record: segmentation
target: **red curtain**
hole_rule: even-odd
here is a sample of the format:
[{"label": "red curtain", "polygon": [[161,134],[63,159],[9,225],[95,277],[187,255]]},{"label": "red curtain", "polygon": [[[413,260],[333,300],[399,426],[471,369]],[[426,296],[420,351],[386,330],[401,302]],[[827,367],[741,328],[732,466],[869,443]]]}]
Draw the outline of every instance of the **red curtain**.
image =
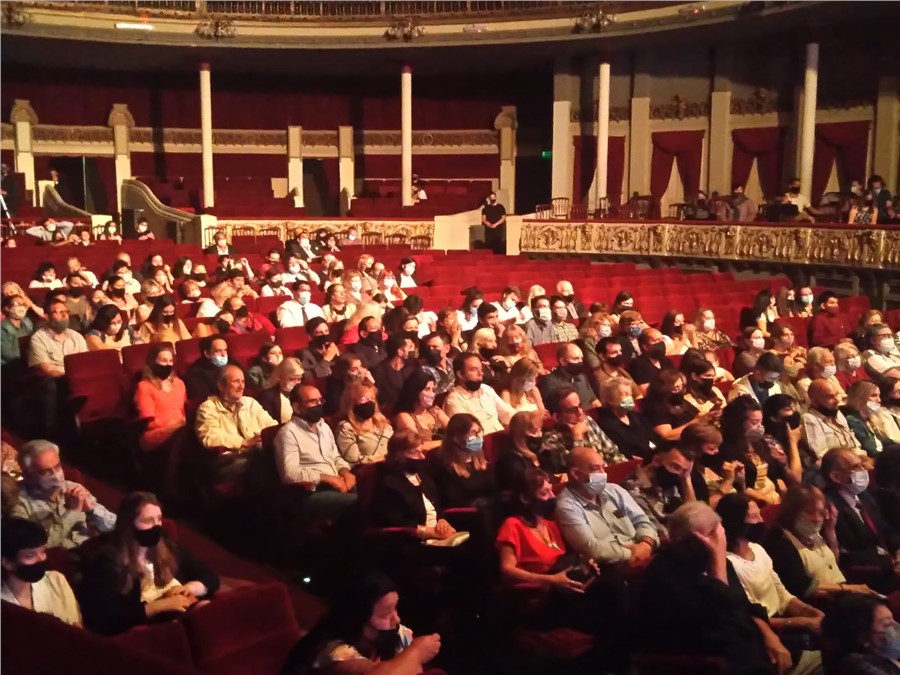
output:
[{"label": "red curtain", "polygon": [[732,136],[734,141],[732,164],[732,183],[738,183],[745,186],[749,177],[754,159],[756,160],[761,186],[765,197],[769,198],[782,193],[782,168],[784,152],[784,140],[786,131],[785,127],[770,127],[768,128],[755,128],[733,129]]},{"label": "red curtain", "polygon": [[[573,203],[585,203],[597,169],[597,137],[591,136],[574,136]],[[624,175],[625,151],[625,136],[610,136],[608,144],[607,179],[607,196],[611,204],[617,205],[621,203],[622,184]]]},{"label": "red curtain", "polygon": [[673,132],[656,132],[652,134],[651,185],[651,195],[658,200],[664,195],[669,182],[673,162],[677,161],[677,166],[684,188],[685,195],[695,194],[699,189],[704,131],[677,131]]},{"label": "red curtain", "polygon": [[831,171],[836,159],[839,180],[842,189],[849,189],[849,182],[855,179],[865,182],[870,121],[849,122],[817,124],[815,129],[816,143],[815,143],[811,199],[814,204],[818,203],[827,185]]}]

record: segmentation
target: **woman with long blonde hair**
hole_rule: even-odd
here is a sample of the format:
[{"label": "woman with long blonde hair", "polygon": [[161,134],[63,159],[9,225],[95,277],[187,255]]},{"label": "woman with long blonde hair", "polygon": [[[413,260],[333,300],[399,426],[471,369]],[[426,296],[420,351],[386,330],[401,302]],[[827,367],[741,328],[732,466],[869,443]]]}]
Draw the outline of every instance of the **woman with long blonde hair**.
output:
[{"label": "woman with long blonde hair", "polygon": [[349,384],[344,391],[339,412],[341,420],[337,427],[336,441],[339,452],[350,465],[375,463],[385,459],[387,452],[387,443],[393,433],[390,423],[380,410],[377,401],[377,388],[367,381],[357,381]]},{"label": "woman with long blonde hair", "polygon": [[516,411],[537,412],[543,417],[545,410],[541,395],[536,385],[537,378],[542,373],[538,363],[528,358],[522,358],[513,365],[507,379],[507,386],[500,391],[501,398],[512,406]]},{"label": "woman with long blonde hair", "polygon": [[540,364],[540,360],[532,346],[531,341],[527,336],[523,328],[516,324],[510,324],[498,340],[498,354],[510,368],[521,359],[526,358]]}]

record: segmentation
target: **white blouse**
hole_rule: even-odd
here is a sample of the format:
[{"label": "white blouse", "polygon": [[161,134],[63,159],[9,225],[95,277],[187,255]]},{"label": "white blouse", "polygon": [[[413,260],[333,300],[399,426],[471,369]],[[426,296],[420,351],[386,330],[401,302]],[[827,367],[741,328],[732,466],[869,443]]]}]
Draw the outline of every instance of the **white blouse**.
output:
[{"label": "white blouse", "polygon": [[806,573],[815,581],[816,585],[823,583],[841,584],[847,582],[845,577],[838,566],[834,553],[828,545],[820,539],[818,545],[812,548],[803,545],[791,532],[784,530],[785,537],[797,548]]},{"label": "white blouse", "polygon": [[726,555],[733,566],[750,601],[765,607],[770,617],[783,613],[790,601],[794,596],[789,593],[774,570],[772,560],[762,546],[752,542],[748,544],[755,559],[749,560],[730,552]]},{"label": "white blouse", "polygon": [[[32,595],[32,605],[35,612],[49,614],[70,625],[81,625],[82,619],[79,605],[69,584],[64,575],[56,571],[47,571],[43,578],[31,585]],[[18,599],[4,583],[0,589],[0,600],[18,605]]]}]

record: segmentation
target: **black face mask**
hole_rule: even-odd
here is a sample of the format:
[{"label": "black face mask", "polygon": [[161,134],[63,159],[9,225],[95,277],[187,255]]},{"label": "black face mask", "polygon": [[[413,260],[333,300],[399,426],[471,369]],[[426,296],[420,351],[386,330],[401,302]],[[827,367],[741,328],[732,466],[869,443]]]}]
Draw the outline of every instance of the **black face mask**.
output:
[{"label": "black face mask", "polygon": [[682,404],[684,400],[684,392],[678,392],[676,393],[672,393],[668,395],[668,399],[670,404],[674,406],[678,406]]},{"label": "black face mask", "polygon": [[547,520],[552,519],[556,508],[557,500],[555,497],[547,500],[539,500],[534,505],[534,510],[537,515]]},{"label": "black face mask", "polygon": [[462,384],[465,389],[471,392],[475,392],[479,390],[482,385],[482,381],[464,381]]},{"label": "black face mask", "polygon": [[617,367],[621,367],[624,361],[624,354],[620,354],[612,357],[606,357],[606,362],[612,366]]},{"label": "black face mask", "polygon": [[370,332],[363,338],[360,340],[365,344],[374,347],[380,347],[383,341],[382,336],[380,332]]},{"label": "black face mask", "polygon": [[377,636],[374,641],[374,649],[380,660],[388,660],[394,657],[400,644],[399,627],[387,630],[379,630]]},{"label": "black face mask", "polygon": [[821,406],[814,406],[814,409],[818,411],[823,415],[829,418],[835,418],[838,412],[837,408],[832,409]]},{"label": "black face mask", "polygon": [[48,567],[48,562],[46,560],[30,564],[18,564],[14,572],[16,577],[25,582],[30,583],[35,583],[41,580],[46,574]]},{"label": "black face mask", "polygon": [[84,293],[84,289],[81,287],[70,287],[67,292],[68,296],[74,298],[78,298],[82,297]]},{"label": "black face mask", "polygon": [[189,276],[191,278],[196,281],[201,282],[205,282],[206,280],[206,274],[200,273],[195,273]]},{"label": "black face mask", "polygon": [[164,365],[153,363],[150,368],[154,376],[160,379],[165,379],[169,378],[172,373],[173,369],[173,365]]},{"label": "black face mask", "polygon": [[543,438],[540,436],[527,436],[525,440],[525,444],[528,449],[536,454],[540,450],[543,444]]},{"label": "black face mask", "polygon": [[113,288],[108,291],[110,297],[117,298],[121,299],[125,297],[125,292],[126,292],[124,288],[116,289],[118,288]]},{"label": "black face mask", "polygon": [[765,523],[755,523],[753,524],[746,524],[744,530],[744,537],[749,541],[755,543],[760,543],[763,539],[766,533],[766,527]]},{"label": "black face mask", "polygon": [[568,374],[572,376],[576,376],[582,373],[584,368],[583,363],[569,363],[562,367]]},{"label": "black face mask", "polygon": [[672,336],[677,336],[679,337],[683,335],[684,329],[683,325],[675,325],[677,326],[673,326],[671,330]]},{"label": "black face mask", "polygon": [[713,392],[714,380],[704,378],[700,380],[697,384],[697,389],[701,392],[706,395],[711,395]]},{"label": "black face mask", "polygon": [[361,420],[365,421],[371,419],[375,413],[375,401],[369,401],[364,403],[356,404],[353,407],[354,416]]},{"label": "black face mask", "polygon": [[134,534],[136,542],[141,546],[147,548],[152,547],[157,545],[161,539],[162,535],[162,526],[155,526],[145,530],[138,530],[136,529]]},{"label": "black face mask", "polygon": [[648,347],[647,353],[649,357],[654,359],[659,360],[665,357],[666,351],[666,346],[664,342],[659,342]]},{"label": "black face mask", "polygon": [[217,328],[219,333],[227,333],[230,329],[232,324],[224,320],[218,320],[216,323]]},{"label": "black face mask", "polygon": [[486,359],[490,359],[497,354],[497,348],[481,347],[480,346],[479,351],[482,357]]},{"label": "black face mask", "polygon": [[408,473],[417,474],[421,472],[425,469],[427,460],[425,459],[405,459],[402,463],[403,470]]},{"label": "black face mask", "polygon": [[574,295],[564,295],[566,296],[561,296],[565,303],[568,304],[572,303],[574,300]]},{"label": "black face mask", "polygon": [[247,306],[243,306],[235,311],[235,316],[238,318],[247,318],[249,315],[249,309]]},{"label": "black face mask", "polygon": [[173,314],[171,315],[163,314],[161,318],[162,319],[162,323],[167,324],[173,324],[175,319],[175,315]]},{"label": "black face mask", "polygon": [[443,358],[442,350],[438,349],[434,349],[428,348],[423,355],[424,358],[427,363],[432,366],[436,366],[440,364]]},{"label": "black face mask", "polygon": [[801,418],[800,413],[796,411],[784,420],[791,429],[796,429],[800,426]]},{"label": "black face mask", "polygon": [[319,335],[313,337],[310,343],[313,347],[320,349],[324,349],[327,345],[331,343],[330,335]]},{"label": "black face mask", "polygon": [[657,467],[654,472],[654,480],[658,487],[664,490],[670,490],[673,488],[679,487],[681,483],[680,477],[670,472],[664,467]]},{"label": "black face mask", "polygon": [[774,383],[767,380],[764,380],[755,384],[758,384],[756,385],[764,389],[770,389],[773,385]]},{"label": "black face mask", "polygon": [[306,409],[299,413],[295,413],[299,418],[311,425],[317,424],[323,418],[324,409],[322,405],[318,405]]}]

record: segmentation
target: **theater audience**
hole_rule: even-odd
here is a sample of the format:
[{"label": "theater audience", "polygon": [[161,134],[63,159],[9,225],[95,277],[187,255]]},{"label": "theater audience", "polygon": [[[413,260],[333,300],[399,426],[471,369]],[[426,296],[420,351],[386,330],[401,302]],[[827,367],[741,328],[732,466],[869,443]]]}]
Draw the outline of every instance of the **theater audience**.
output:
[{"label": "theater audience", "polygon": [[601,406],[597,412],[597,423],[599,427],[617,447],[622,454],[629,458],[640,458],[649,457],[660,443],[660,439],[654,433],[645,417],[635,409],[631,382],[624,378],[613,378],[605,381],[600,389],[600,398]]},{"label": "theater audience", "polygon": [[761,405],[771,396],[782,393],[782,388],[778,381],[784,371],[783,363],[780,357],[773,353],[764,353],[757,360],[751,372],[744,376],[735,380],[728,395],[729,402],[740,396],[749,396],[755,400]]},{"label": "theater audience", "polygon": [[470,414],[462,413],[451,416],[440,448],[429,454],[432,470],[432,475],[437,486],[441,505],[445,508],[455,508],[476,506],[494,497],[496,493],[494,478],[483,452],[484,429],[477,418]]},{"label": "theater audience", "polygon": [[360,358],[351,352],[346,352],[336,359],[331,375],[326,379],[326,389],[324,405],[324,416],[330,416],[338,412],[346,386],[357,381],[364,381],[374,385],[374,380],[368,370],[364,367]]},{"label": "theater audience", "polygon": [[402,259],[399,266],[399,287],[402,289],[410,288],[418,286],[418,283],[414,276],[416,271],[416,263],[414,259],[408,257]]},{"label": "theater audience", "polygon": [[444,404],[444,411],[450,418],[459,413],[467,413],[475,417],[483,428],[485,433],[492,433],[501,430],[507,426],[515,410],[498,395],[493,388],[484,383],[484,376],[481,358],[474,354],[463,354],[454,359],[453,366],[457,384],[448,394]]},{"label": "theater audience", "polygon": [[684,314],[677,310],[669,310],[665,315],[660,327],[660,331],[666,344],[666,355],[679,355],[683,354],[690,348],[694,347],[693,334],[695,328],[691,325],[685,323]]},{"label": "theater audience", "polygon": [[698,410],[699,414],[703,415],[709,420],[714,421],[718,419],[721,410],[726,403],[725,397],[715,385],[715,366],[701,357],[688,360],[682,360],[681,369],[686,378],[686,386],[685,401]]},{"label": "theater audience", "polygon": [[839,305],[837,296],[832,291],[823,291],[816,300],[817,310],[808,325],[809,346],[820,346],[832,348],[839,342],[849,337],[850,329],[844,317],[840,315]]},{"label": "theater audience", "polygon": [[599,402],[589,384],[584,371],[584,355],[578,346],[570,343],[561,345],[557,350],[557,367],[539,383],[542,398],[546,400],[557,390],[564,387],[573,388],[578,394],[580,403],[583,408],[587,409],[598,406]]},{"label": "theater audience", "polygon": [[161,504],[153,494],[142,492],[134,492],[125,497],[118,511],[115,529],[102,537],[80,566],[81,580],[76,589],[87,628],[106,635],[119,634],[135,626],[176,618],[201,601],[210,599],[220,587],[218,577],[164,534]]},{"label": "theater audience", "polygon": [[50,262],[41,262],[38,266],[32,279],[29,284],[29,288],[34,289],[44,289],[51,290],[63,287],[63,281],[58,276],[55,266]]},{"label": "theater audience", "polygon": [[534,350],[523,329],[519,325],[513,324],[507,327],[503,334],[498,340],[498,356],[503,360],[507,367],[507,370],[515,365],[520,359],[528,359],[536,363],[540,363],[540,359]]},{"label": "theater audience", "polygon": [[644,566],[659,543],[657,532],[651,521],[624,488],[607,482],[606,463],[601,455],[591,448],[577,447],[567,456],[568,480],[558,497],[555,518],[568,548],[583,556],[606,564],[626,562],[631,567]]},{"label": "theater audience", "polygon": [[0,600],[43,614],[48,614],[67,624],[80,627],[82,623],[81,611],[66,577],[58,571],[49,570],[46,551],[48,540],[47,533],[37,524],[24,519],[12,517],[3,519],[3,533],[0,555],[2,559],[2,582],[0,589]]},{"label": "theater audience", "polygon": [[808,411],[802,415],[803,438],[806,445],[819,461],[830,449],[847,448],[857,454],[865,456],[865,452],[850,427],[845,416],[838,408],[838,393],[835,385],[826,379],[816,379],[809,385],[809,394],[810,406]]},{"label": "theater audience", "polygon": [[660,331],[653,328],[645,328],[637,338],[640,354],[634,357],[628,365],[628,372],[642,391],[646,396],[648,385],[658,379],[660,371],[673,369],[674,365],[666,356],[666,344]]},{"label": "theater audience", "polygon": [[714,312],[708,308],[700,308],[697,312],[695,320],[695,336],[697,348],[703,351],[715,351],[721,349],[732,347],[734,342],[724,333],[716,327],[716,320]]},{"label": "theater audience", "polygon": [[183,321],[176,316],[176,301],[169,295],[163,295],[155,300],[153,307],[146,321],[141,324],[137,335],[140,341],[146,343],[159,343],[166,342],[174,344],[180,340],[190,339],[191,335]]},{"label": "theater audience", "polygon": [[331,374],[333,366],[340,354],[340,350],[331,337],[330,329],[326,321],[320,317],[309,321],[304,327],[309,338],[309,345],[299,351],[298,355],[305,371],[316,379],[326,378]]},{"label": "theater audience", "polygon": [[900,353],[890,327],[883,324],[875,324],[867,330],[867,349],[863,354],[865,366],[870,375],[877,378],[892,377],[900,377]]},{"label": "theater audience", "polygon": [[522,317],[518,308],[519,299],[521,298],[521,290],[516,286],[507,286],[502,290],[500,300],[491,304],[498,310],[498,320],[505,324],[518,323],[524,323],[524,318]]},{"label": "theater audience", "polygon": [[462,332],[468,332],[473,330],[478,322],[478,312],[480,307],[484,302],[484,294],[478,289],[474,287],[470,287],[464,292],[464,296],[460,308],[457,313],[459,322]]},{"label": "theater audience", "polygon": [[[699,410],[685,400],[686,377],[675,369],[667,369],[660,372],[659,376],[649,385],[643,405],[642,411],[656,434],[664,441],[677,441],[684,427],[699,415]],[[711,409],[709,415],[711,420],[716,418],[715,409]]]},{"label": "theater audience", "polygon": [[387,419],[380,411],[376,400],[377,392],[375,386],[366,382],[359,381],[351,383],[344,391],[339,412],[340,421],[336,428],[336,442],[341,455],[349,465],[366,464],[382,461],[386,455],[388,441],[393,433],[393,429]]},{"label": "theater audience", "polygon": [[19,451],[19,459],[23,477],[18,500],[11,515],[35,522],[45,530],[48,536],[47,545],[51,547],[75,548],[97,533],[108,532],[115,524],[116,517],[111,513],[81,484],[66,480],[60,460],[59,446],[49,441],[39,439],[26,442]]},{"label": "theater audience", "polygon": [[43,375],[53,378],[59,378],[65,375],[64,357],[69,355],[88,351],[85,339],[81,334],[69,328],[69,312],[64,302],[52,301],[46,307],[47,320],[46,326],[35,330],[31,336],[29,347],[28,366],[39,370]]},{"label": "theater audience", "polygon": [[742,333],[741,346],[742,350],[735,360],[732,371],[736,378],[740,378],[752,372],[759,358],[763,354],[765,347],[765,333],[754,325],[744,329]]},{"label": "theater audience", "polygon": [[502,399],[518,412],[523,411],[538,412],[542,417],[545,411],[542,397],[536,383],[541,371],[538,363],[528,358],[522,358],[515,363],[510,370],[507,380],[507,385],[500,393]]},{"label": "theater audience", "polygon": [[824,655],[827,672],[872,675],[897,675],[900,671],[897,665],[900,640],[900,630],[889,607],[880,599],[853,594],[847,594],[836,599],[822,624],[823,635],[830,648]]},{"label": "theater audience", "polygon": [[574,342],[578,337],[578,332],[576,326],[571,322],[578,319],[572,319],[572,305],[566,303],[565,299],[558,295],[550,297],[551,313],[551,324],[554,334],[554,338],[553,342]]},{"label": "theater audience", "polygon": [[888,377],[883,379],[879,383],[879,388],[881,396],[882,407],[878,413],[879,417],[885,418],[883,424],[888,425],[892,422],[900,429],[900,378]]},{"label": "theater audience", "polygon": [[270,417],[282,424],[286,423],[291,420],[292,412],[289,396],[292,390],[303,380],[304,370],[299,360],[295,357],[286,357],[273,370],[263,389],[256,394],[255,398]]},{"label": "theater audience", "polygon": [[802,405],[808,402],[808,391],[811,381],[817,379],[824,379],[830,382],[837,390],[840,404],[844,404],[846,400],[846,393],[841,387],[836,375],[837,369],[834,353],[829,349],[824,347],[813,347],[808,352],[805,372],[800,374],[796,382],[796,397]]},{"label": "theater audience", "polygon": [[595,391],[599,392],[606,381],[613,378],[626,380],[631,388],[632,397],[636,400],[642,398],[642,393],[640,388],[635,382],[624,366],[626,361],[621,342],[614,337],[603,337],[597,342],[596,353],[598,365],[592,366],[588,358],[589,353],[585,352],[585,359],[591,369],[591,383]]},{"label": "theater audience", "polygon": [[395,407],[397,414],[394,421],[395,433],[404,430],[419,434],[422,449],[425,453],[442,445],[440,438],[447,426],[449,418],[435,402],[437,390],[433,377],[424,370],[413,371],[404,382]]},{"label": "theater audience", "polygon": [[134,403],[139,417],[148,419],[147,427],[140,439],[141,448],[146,451],[155,450],[167,444],[176,432],[184,428],[186,421],[185,413],[186,395],[185,383],[174,373],[174,350],[171,344],[160,343],[153,346],[148,352],[142,378],[137,385],[134,396]]},{"label": "theater audience", "polygon": [[533,346],[555,342],[556,340],[556,331],[552,319],[551,303],[549,298],[544,295],[533,297],[530,302],[532,318],[527,321],[524,326],[526,334]]},{"label": "theater audience", "polygon": [[387,356],[384,345],[381,318],[370,315],[363,318],[358,325],[359,341],[350,346],[350,350],[359,357],[365,367],[370,371]]},{"label": "theater audience", "polygon": [[322,308],[322,316],[330,323],[346,320],[356,312],[356,305],[349,302],[345,288],[341,283],[334,283],[330,285],[325,293],[325,303]]},{"label": "theater audience", "polygon": [[[435,382],[436,394],[443,394],[449,391],[454,385],[454,376],[449,356],[453,348],[446,338],[446,334],[442,332],[434,332],[425,336],[420,342],[419,357],[420,369],[432,377]],[[452,315],[454,320],[456,315]]]},{"label": "theater audience", "polygon": [[559,280],[556,286],[556,294],[564,303],[565,308],[567,312],[567,319],[572,322],[577,321],[587,316],[587,311],[584,304],[576,298],[572,284],[566,280]]},{"label": "theater audience", "polygon": [[216,392],[218,388],[218,383],[222,368],[226,365],[234,362],[229,359],[227,343],[224,338],[218,335],[202,338],[199,344],[201,355],[189,368],[184,378],[189,400],[204,400]]},{"label": "theater audience", "polygon": [[0,338],[2,338],[2,351],[0,351],[0,363],[6,365],[21,358],[19,342],[20,338],[30,336],[34,331],[34,326],[31,319],[27,316],[28,308],[28,303],[22,295],[3,295],[2,302],[3,318],[0,322]]},{"label": "theater audience", "polygon": [[133,342],[131,329],[123,321],[119,308],[114,305],[105,305],[98,310],[97,314],[85,334],[85,341],[89,351],[96,351],[106,349],[114,349],[120,352],[123,347],[130,346]]},{"label": "theater audience", "polygon": [[861,381],[853,384],[848,394],[845,415],[849,427],[856,437],[859,444],[869,457],[874,458],[888,445],[900,443],[900,434],[895,426],[888,426],[883,422],[888,421],[878,415],[881,409],[881,398],[879,389],[873,382]]},{"label": "theater audience", "polygon": [[378,390],[378,402],[380,406],[393,407],[397,400],[405,380],[417,370],[415,358],[411,356],[415,339],[412,333],[395,333],[390,336],[385,345],[385,358],[372,369],[372,375]]},{"label": "theater audience", "polygon": [[859,351],[856,346],[851,343],[839,343],[833,350],[837,371],[835,376],[839,386],[846,392],[854,382],[870,380],[869,376],[862,364],[862,358]]},{"label": "theater audience", "polygon": [[441,647],[441,639],[437,633],[414,638],[411,630],[401,624],[397,610],[399,595],[393,582],[380,574],[369,572],[364,575],[350,579],[338,601],[333,604],[330,612],[317,626],[300,640],[290,652],[281,673],[285,675],[305,675],[309,673],[331,673],[335,675],[347,675],[364,672],[370,675],[413,675],[423,672],[424,666],[437,655]]},{"label": "theater audience", "polygon": [[266,342],[260,348],[257,354],[246,373],[246,385],[253,389],[261,389],[268,386],[270,379],[276,368],[282,361],[284,357],[281,347],[273,342]]},{"label": "theater audience", "polygon": [[539,456],[542,468],[549,473],[558,475],[566,472],[566,457],[576,447],[587,447],[597,450],[608,464],[621,462],[627,459],[612,441],[600,428],[595,420],[586,415],[580,404],[577,391],[570,387],[564,387],[555,391],[547,400],[547,408],[554,422],[554,426],[545,432],[542,446]]},{"label": "theater audience", "polygon": [[[529,468],[539,468],[540,464],[538,455],[543,442],[541,424],[541,416],[533,412],[517,412],[511,420],[507,437],[498,445],[498,455],[493,461],[496,482],[499,489],[507,495],[521,489],[523,476]],[[553,481],[558,480],[554,476]]]},{"label": "theater audience", "polygon": [[722,411],[721,426],[723,438],[719,453],[714,459],[714,464],[719,466],[726,461],[738,461],[742,463],[745,483],[744,493],[761,504],[780,504],[780,493],[798,478],[795,473],[788,471],[788,459],[784,450],[777,442],[767,442],[763,422],[763,413],[758,403],[749,396],[741,396],[731,401]]}]

